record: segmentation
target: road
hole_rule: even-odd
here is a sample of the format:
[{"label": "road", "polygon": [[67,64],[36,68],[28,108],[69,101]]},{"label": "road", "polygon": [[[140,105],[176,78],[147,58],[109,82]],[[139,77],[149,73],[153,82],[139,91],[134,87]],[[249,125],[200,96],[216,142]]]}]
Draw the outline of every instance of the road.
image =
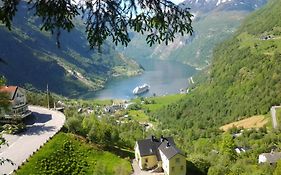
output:
[{"label": "road", "polygon": [[46,109],[46,108],[34,106],[29,106],[29,110],[32,110],[32,115],[27,117],[26,120],[27,127],[26,131],[17,135],[11,135],[5,134],[3,135],[9,145],[5,146],[1,146],[0,151],[0,158],[7,158],[11,160],[14,164],[14,166],[7,162],[0,166],[0,174],[10,174],[20,166],[24,162],[45,143],[59,131],[64,124],[65,120],[65,117],[63,113]]},{"label": "road", "polygon": [[152,173],[148,171],[142,171],[138,165],[137,161],[134,159],[132,163],[132,166],[134,171],[132,175],[164,175],[164,173]]},{"label": "road", "polygon": [[281,108],[281,106],[272,106],[271,109],[271,113],[273,125],[273,128],[277,128],[278,127],[278,123],[276,115],[276,110],[277,108]]}]

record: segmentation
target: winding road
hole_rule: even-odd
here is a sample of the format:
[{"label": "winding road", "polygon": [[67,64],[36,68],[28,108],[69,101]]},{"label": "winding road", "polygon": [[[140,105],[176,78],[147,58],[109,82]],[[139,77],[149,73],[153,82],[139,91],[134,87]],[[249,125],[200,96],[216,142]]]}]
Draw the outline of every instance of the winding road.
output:
[{"label": "winding road", "polygon": [[13,165],[7,162],[0,166],[0,174],[11,174],[15,170],[32,155],[61,129],[65,122],[65,117],[63,113],[57,111],[49,110],[45,108],[36,106],[29,106],[29,110],[32,110],[32,115],[27,117],[26,120],[27,127],[26,131],[17,135],[12,135],[4,134],[3,137],[7,140],[8,145],[1,145],[0,152],[0,158],[9,159],[15,164]]}]

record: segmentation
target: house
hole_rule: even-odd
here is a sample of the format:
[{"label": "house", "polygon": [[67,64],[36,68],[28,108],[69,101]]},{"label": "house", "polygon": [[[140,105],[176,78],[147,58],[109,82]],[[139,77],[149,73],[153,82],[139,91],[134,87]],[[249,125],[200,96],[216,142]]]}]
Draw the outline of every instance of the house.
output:
[{"label": "house", "polygon": [[269,40],[273,38],[272,36],[268,35],[266,36],[262,36],[261,35],[260,40]]},{"label": "house", "polygon": [[10,102],[10,105],[9,110],[4,112],[4,116],[3,114],[1,114],[2,116],[0,117],[3,117],[7,119],[11,119],[16,117],[22,119],[26,117],[31,114],[31,111],[28,110],[28,107],[26,98],[26,94],[24,89],[17,86],[1,86],[0,89],[0,93],[6,93]]},{"label": "house", "polygon": [[258,163],[265,163],[274,164],[281,159],[281,152],[273,152],[273,151],[270,153],[263,153],[259,155],[259,158]]},{"label": "house", "polygon": [[236,147],[235,149],[236,153],[241,154],[239,153],[245,152],[249,150],[249,148],[245,147]]},{"label": "house", "polygon": [[119,110],[125,109],[125,106],[122,104],[114,104],[110,106],[106,106],[104,109],[105,112],[108,113],[113,113]]},{"label": "house", "polygon": [[152,170],[155,172],[164,172],[165,175],[185,175],[186,173],[186,161],[185,156],[183,152],[177,148],[172,137],[164,138],[162,135],[160,139],[158,139],[154,136],[151,136],[151,138],[140,140],[136,142],[135,149],[135,156],[136,160],[138,163],[139,167],[143,170]]}]

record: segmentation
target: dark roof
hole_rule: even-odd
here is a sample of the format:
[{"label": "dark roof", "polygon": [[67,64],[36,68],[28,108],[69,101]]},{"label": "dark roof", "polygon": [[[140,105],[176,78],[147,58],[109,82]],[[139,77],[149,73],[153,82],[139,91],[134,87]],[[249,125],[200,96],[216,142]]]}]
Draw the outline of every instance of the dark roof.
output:
[{"label": "dark roof", "polygon": [[[137,141],[138,147],[139,147],[140,155],[141,157],[145,156],[156,155],[157,159],[160,160],[161,160],[160,154],[159,153],[159,149],[162,151],[165,156],[169,159],[173,157],[175,155],[179,153],[183,155],[185,155],[177,148],[176,147],[173,138],[171,137],[164,138],[164,140],[160,139],[160,140],[155,138],[155,136],[152,140],[152,136],[151,138],[149,138]],[[164,148],[165,146],[166,148],[168,141],[170,145],[168,148],[169,149]]]},{"label": "dark roof", "polygon": [[149,138],[147,139],[145,139],[137,141],[138,147],[139,147],[140,155],[141,156],[145,156],[156,155],[158,160],[159,160],[160,156],[159,157],[158,147],[159,147],[161,143],[160,140],[153,138],[155,139]]},{"label": "dark roof", "polygon": [[171,144],[171,142],[169,146],[167,141],[165,141],[159,146],[159,150],[161,150],[161,152],[168,158],[166,159],[171,159],[173,157],[178,154],[180,154],[184,156],[184,154],[181,150],[177,148],[175,144]]},{"label": "dark roof", "polygon": [[279,160],[281,159],[281,152],[275,152],[271,153],[263,153],[262,155],[266,157],[267,161],[270,163],[275,163]]}]

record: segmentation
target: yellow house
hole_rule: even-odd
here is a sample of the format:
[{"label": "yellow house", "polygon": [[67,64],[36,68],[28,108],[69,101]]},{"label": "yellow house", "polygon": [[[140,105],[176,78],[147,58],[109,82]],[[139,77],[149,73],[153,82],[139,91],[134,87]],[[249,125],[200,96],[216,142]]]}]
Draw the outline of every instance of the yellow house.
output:
[{"label": "yellow house", "polygon": [[143,170],[151,170],[154,172],[164,172],[165,175],[185,175],[186,173],[186,160],[184,155],[181,150],[178,149],[175,144],[173,138],[169,137],[165,139],[162,135],[160,139],[158,139],[152,135],[151,138],[140,140],[136,142],[135,149],[135,157],[138,163],[139,167]]}]

